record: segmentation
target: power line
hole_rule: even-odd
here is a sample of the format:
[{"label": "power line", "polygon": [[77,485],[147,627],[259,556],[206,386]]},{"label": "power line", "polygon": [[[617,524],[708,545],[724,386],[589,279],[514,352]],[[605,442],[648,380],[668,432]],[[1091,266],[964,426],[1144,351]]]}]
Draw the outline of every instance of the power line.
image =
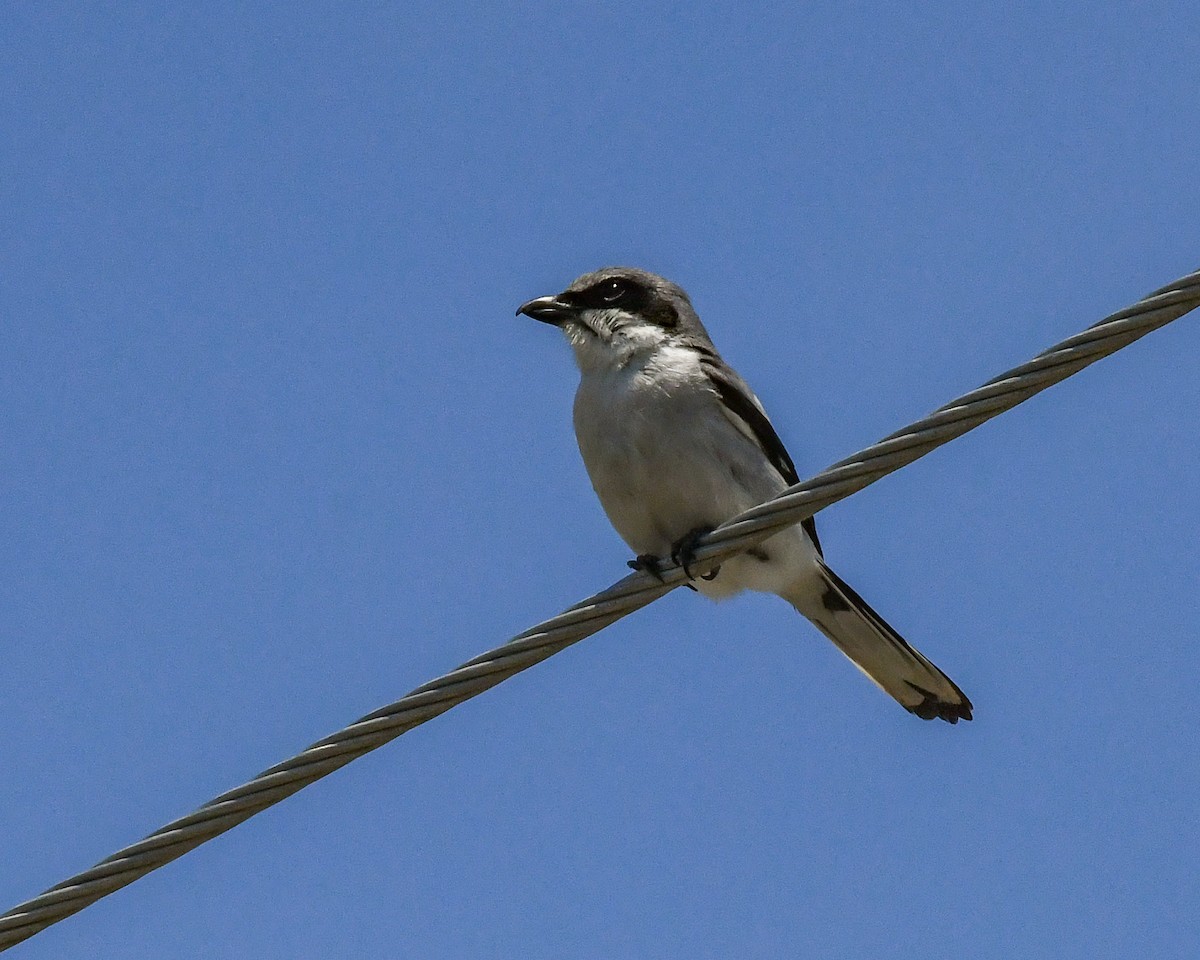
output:
[{"label": "power line", "polygon": [[[5,950],[228,830],[355,759],[596,632],[684,583],[687,577],[679,567],[667,564],[662,570],[663,582],[638,571],[603,591],[361,719],[95,865],[0,916],[0,951]],[[942,407],[935,412],[720,526],[701,541],[694,553],[700,570],[745,550],[781,530],[854,493],[1200,305],[1200,274],[1197,270]]]}]

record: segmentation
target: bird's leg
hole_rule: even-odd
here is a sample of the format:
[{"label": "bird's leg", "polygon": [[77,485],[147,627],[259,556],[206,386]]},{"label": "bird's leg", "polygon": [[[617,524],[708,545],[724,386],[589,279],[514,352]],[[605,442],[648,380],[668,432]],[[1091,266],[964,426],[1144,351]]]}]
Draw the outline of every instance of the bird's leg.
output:
[{"label": "bird's leg", "polygon": [[[701,526],[693,529],[673,545],[671,559],[682,567],[686,575],[692,580],[697,579],[690,569],[690,565],[694,560],[694,550],[699,540],[713,530],[713,526]],[[713,580],[720,572],[719,566],[708,573],[703,575],[702,579],[709,581]]]}]

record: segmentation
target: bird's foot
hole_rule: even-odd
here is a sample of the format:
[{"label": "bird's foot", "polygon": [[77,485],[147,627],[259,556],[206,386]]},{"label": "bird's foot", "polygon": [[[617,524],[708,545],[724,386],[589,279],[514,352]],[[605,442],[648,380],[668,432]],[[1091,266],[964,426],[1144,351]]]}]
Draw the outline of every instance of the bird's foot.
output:
[{"label": "bird's foot", "polygon": [[[691,571],[690,566],[695,560],[694,553],[698,541],[714,529],[710,526],[696,527],[674,544],[672,550],[671,559],[681,567],[690,580],[697,579],[696,575]],[[720,571],[719,566],[700,577],[706,581],[710,581],[716,578]]]},{"label": "bird's foot", "polygon": [[662,560],[657,556],[653,554],[640,554],[635,559],[627,561],[627,565],[632,569],[636,571],[649,573],[661,582],[665,582],[661,572]]},{"label": "bird's foot", "polygon": [[[666,582],[661,572],[663,559],[653,554],[642,554],[627,562],[628,567],[636,571],[649,573],[661,582]],[[690,582],[683,585],[694,591],[697,589]]]}]

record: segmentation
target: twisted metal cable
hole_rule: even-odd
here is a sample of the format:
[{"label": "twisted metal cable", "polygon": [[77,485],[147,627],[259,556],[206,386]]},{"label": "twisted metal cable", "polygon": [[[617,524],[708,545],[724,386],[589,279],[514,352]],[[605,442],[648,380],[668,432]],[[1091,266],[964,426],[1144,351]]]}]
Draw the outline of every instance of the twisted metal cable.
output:
[{"label": "twisted metal cable", "polygon": [[[605,590],[359,720],[141,840],[0,916],[0,951],[5,950],[226,831],[357,758],[598,631],[682,584],[687,577],[678,566],[663,567],[661,582],[645,572],[634,573]],[[700,542],[695,552],[698,569],[705,570],[863,488],[1200,305],[1200,274],[1197,270],[942,407],[935,412],[720,526]]]}]

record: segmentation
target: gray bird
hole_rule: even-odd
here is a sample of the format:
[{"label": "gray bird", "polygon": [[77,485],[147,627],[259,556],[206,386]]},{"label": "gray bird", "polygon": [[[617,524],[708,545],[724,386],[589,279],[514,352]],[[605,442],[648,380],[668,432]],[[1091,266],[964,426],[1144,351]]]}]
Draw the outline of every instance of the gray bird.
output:
[{"label": "gray bird", "polygon": [[[633,268],[613,267],[582,275],[560,294],[533,299],[516,311],[560,328],[573,348],[582,379],[574,402],[574,424],[580,450],[593,486],[612,525],[638,557],[629,565],[653,572],[667,556],[688,567],[697,538],[730,517],[772,497],[800,480],[792,461],[759,401],[742,378],[720,357],[684,290],[660,276]],[[779,595],[806,617],[876,684],[917,717],[955,722],[972,718],[972,704],[952,680],[897,633],[827,565],[812,517],[721,563],[718,570],[692,580],[696,590],[719,600],[746,589]]]}]

